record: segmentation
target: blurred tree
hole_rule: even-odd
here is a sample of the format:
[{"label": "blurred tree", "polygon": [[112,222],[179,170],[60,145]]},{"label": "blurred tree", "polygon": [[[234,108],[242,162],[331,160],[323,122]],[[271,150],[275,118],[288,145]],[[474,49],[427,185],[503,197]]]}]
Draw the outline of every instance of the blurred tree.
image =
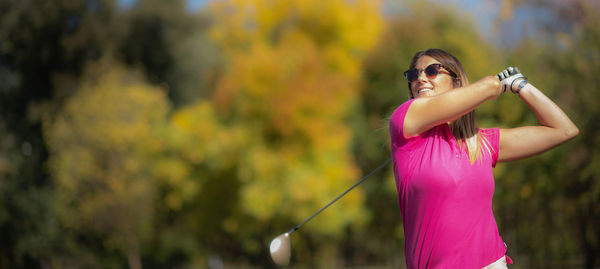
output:
[{"label": "blurred tree", "polygon": [[[115,0],[92,0],[10,1],[0,0],[0,110],[0,125],[2,129],[0,141],[0,239],[0,268],[32,268],[46,266],[58,255],[77,248],[60,234],[66,232],[60,225],[53,207],[54,185],[44,165],[49,154],[42,134],[41,117],[57,112],[80,88],[80,78],[85,65],[102,57],[120,59],[147,73],[153,83],[168,84],[170,97],[179,104],[210,95],[209,89],[218,74],[216,70],[220,59],[216,49],[206,42],[203,32],[209,23],[207,14],[190,14],[185,7],[185,1],[167,2],[146,0],[138,0],[131,9],[119,7]],[[203,52],[192,57],[185,57],[196,48]],[[97,254],[105,253],[101,245],[93,245]],[[81,255],[82,260],[91,255]],[[175,61],[183,63],[176,66]]]},{"label": "blurred tree", "polygon": [[0,204],[4,217],[0,218],[0,267],[13,268],[29,268],[41,266],[49,260],[57,247],[54,243],[60,238],[59,230],[54,212],[49,205],[53,191],[46,170],[42,167],[48,155],[42,135],[38,112],[40,103],[55,96],[59,99],[71,93],[72,88],[67,82],[61,87],[54,87],[55,80],[73,81],[72,77],[78,75],[86,61],[99,57],[102,53],[101,47],[110,42],[116,28],[110,27],[114,22],[112,1],[72,1],[66,0],[44,1],[18,1],[2,0],[0,4],[0,108],[0,123],[2,127],[0,154],[1,163]]},{"label": "blurred tree", "polygon": [[[216,112],[226,125],[239,126],[247,131],[244,149],[237,158],[237,177],[240,182],[239,205],[243,211],[226,219],[223,227],[241,239],[246,252],[260,255],[260,259],[266,259],[268,241],[306,218],[357,180],[360,174],[351,155],[351,133],[346,121],[357,102],[360,77],[360,62],[377,39],[382,23],[377,3],[370,1],[262,1],[231,1],[215,3],[211,8],[216,19],[211,34],[222,49],[228,61],[223,77],[218,83],[214,98]],[[293,235],[300,238],[294,241],[297,255],[306,261],[316,259],[321,261],[334,259],[317,256],[334,254],[325,250],[334,248],[323,239],[339,238],[349,224],[359,225],[369,218],[363,204],[363,193],[359,189],[350,193],[331,210],[321,215],[302,228],[311,232],[311,236]],[[244,225],[249,220],[256,224],[251,227]]]},{"label": "blurred tree", "polygon": [[[131,268],[141,268],[140,251],[152,234],[157,182],[153,173],[154,157],[161,148],[159,137],[161,126],[165,126],[168,107],[165,93],[147,84],[136,74],[119,67],[112,67],[110,63],[100,62],[89,67],[80,84],[81,88],[56,115],[44,117],[44,128],[50,152],[49,166],[56,188],[54,205],[61,223],[74,238],[79,249],[70,249],[75,253],[80,252],[95,258],[87,262],[75,255],[64,261],[57,259],[59,263],[74,263],[84,267],[110,264],[110,260],[99,258],[93,249],[100,246],[109,251],[123,252]],[[100,239],[102,244],[88,243]]]},{"label": "blurred tree", "polygon": [[[230,259],[246,256],[238,247],[239,240],[226,232],[223,226],[226,219],[239,212],[238,192],[240,183],[236,175],[236,165],[247,141],[248,131],[241,126],[229,126],[222,123],[222,119],[217,115],[211,103],[205,100],[182,108],[174,112],[170,120],[166,142],[166,152],[156,165],[155,173],[166,187],[164,202],[167,214],[171,220],[165,222],[163,230],[168,231],[161,240],[167,242],[174,240],[187,242],[186,250],[174,245],[169,251],[170,243],[165,247],[159,243],[158,249],[165,252],[165,259],[179,251],[184,251],[190,263],[204,266],[209,258],[215,255]],[[251,229],[254,225],[245,225]]]},{"label": "blurred tree", "polygon": [[183,0],[170,1],[150,0],[139,0],[135,5],[126,15],[127,21],[127,33],[119,44],[118,58],[123,59],[126,63],[143,68],[152,83],[165,83],[169,88],[169,96],[176,106],[191,104],[199,98],[207,98],[211,95],[213,86],[219,74],[222,58],[219,50],[207,37],[206,31],[210,25],[212,19],[210,13],[202,11],[196,14],[191,14],[186,8],[187,1]]}]

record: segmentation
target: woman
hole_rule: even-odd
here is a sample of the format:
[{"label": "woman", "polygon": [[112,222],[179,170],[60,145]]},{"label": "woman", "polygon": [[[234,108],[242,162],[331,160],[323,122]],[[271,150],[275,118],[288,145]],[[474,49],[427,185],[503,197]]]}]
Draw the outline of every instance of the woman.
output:
[{"label": "woman", "polygon": [[[405,75],[408,80],[411,99],[398,107],[390,118],[390,128],[393,166],[405,232],[405,254],[408,268],[504,268],[513,262],[505,257],[506,247],[499,234],[492,210],[492,199],[494,188],[492,169],[497,162],[517,160],[541,153],[575,137],[579,130],[561,109],[523,77],[516,68],[509,68],[496,76],[487,76],[469,85],[463,66],[455,57],[440,49],[430,49],[415,54]],[[478,129],[475,124],[473,110],[486,101],[494,99],[506,91],[512,91],[528,105],[538,118],[540,125],[506,129]]]}]

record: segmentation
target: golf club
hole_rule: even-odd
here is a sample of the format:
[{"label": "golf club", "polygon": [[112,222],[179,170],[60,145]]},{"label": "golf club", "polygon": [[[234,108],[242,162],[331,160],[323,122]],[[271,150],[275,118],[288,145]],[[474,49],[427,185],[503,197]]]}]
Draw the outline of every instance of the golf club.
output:
[{"label": "golf club", "polygon": [[334,199],[305,220],[287,232],[282,234],[278,236],[272,240],[269,246],[272,259],[277,265],[282,266],[287,266],[289,263],[291,255],[291,244],[289,238],[290,234],[294,232],[307,222],[320,213],[347,193],[360,184],[366,179],[380,169],[389,163],[391,160],[390,158],[361,179],[348,189],[339,195]]}]

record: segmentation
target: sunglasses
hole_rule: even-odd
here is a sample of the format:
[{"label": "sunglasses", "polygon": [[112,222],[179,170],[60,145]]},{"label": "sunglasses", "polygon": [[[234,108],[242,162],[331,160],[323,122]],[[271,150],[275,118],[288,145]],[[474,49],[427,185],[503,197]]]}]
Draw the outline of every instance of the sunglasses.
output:
[{"label": "sunglasses", "polygon": [[447,71],[452,77],[456,77],[456,73],[455,75],[452,71],[447,70],[442,64],[436,63],[437,64],[432,64],[428,65],[425,69],[420,69],[420,70],[416,68],[410,69],[404,72],[404,76],[405,76],[409,83],[411,83],[416,80],[417,80],[421,71],[424,71],[427,76],[430,77],[434,77],[438,75],[442,70],[442,68],[446,69],[446,73]]}]

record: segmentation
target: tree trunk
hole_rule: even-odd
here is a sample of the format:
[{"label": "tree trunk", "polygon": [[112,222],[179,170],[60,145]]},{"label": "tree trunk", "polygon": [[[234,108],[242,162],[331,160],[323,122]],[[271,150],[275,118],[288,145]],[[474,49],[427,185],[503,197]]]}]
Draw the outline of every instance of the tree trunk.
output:
[{"label": "tree trunk", "polygon": [[128,252],[128,258],[129,268],[132,269],[142,269],[141,258],[140,260],[139,251],[136,249],[138,248],[130,248]]}]

